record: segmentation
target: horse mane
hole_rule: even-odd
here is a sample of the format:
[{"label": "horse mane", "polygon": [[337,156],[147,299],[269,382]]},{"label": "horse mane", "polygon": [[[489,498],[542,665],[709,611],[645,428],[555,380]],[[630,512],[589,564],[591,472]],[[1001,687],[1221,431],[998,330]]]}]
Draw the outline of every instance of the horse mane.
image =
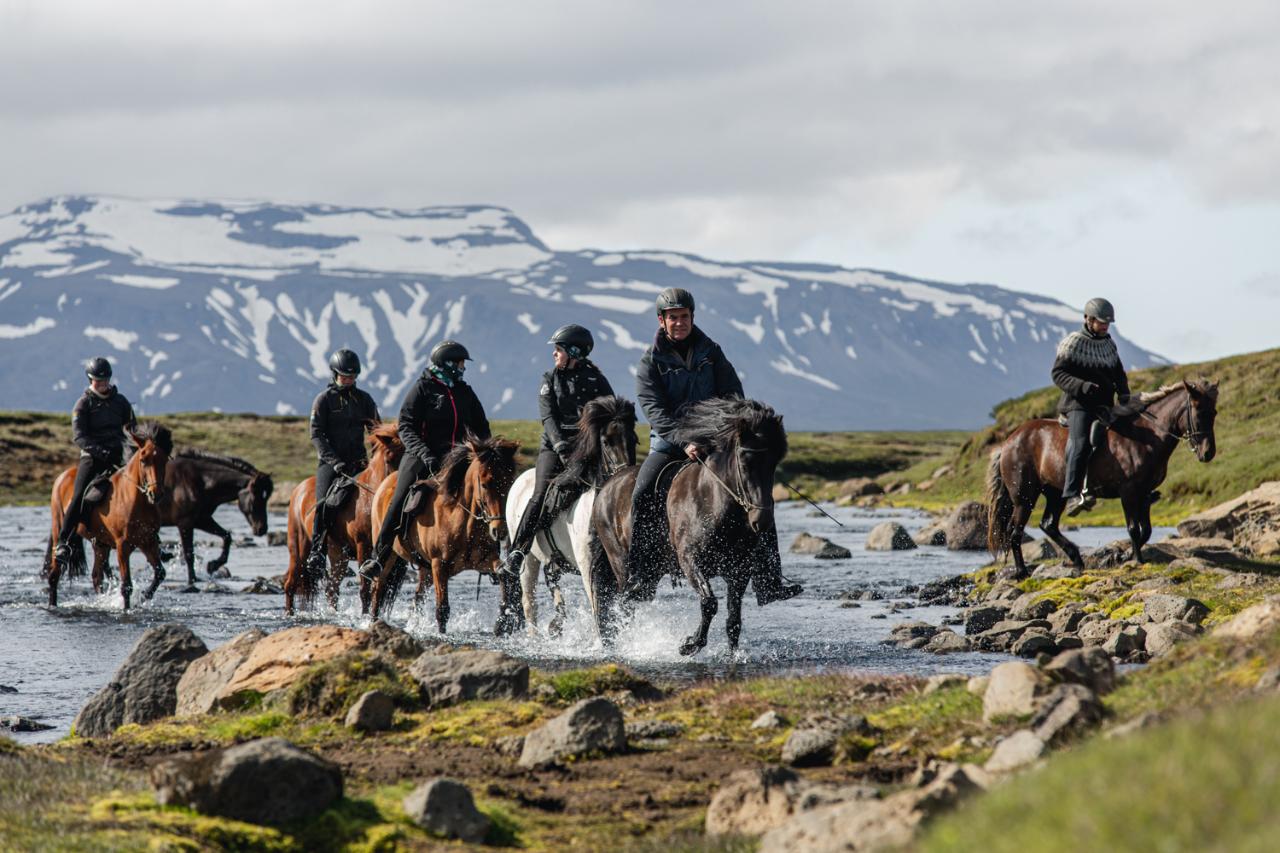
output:
[{"label": "horse mane", "polygon": [[167,455],[171,455],[173,451],[172,433],[168,428],[155,421],[144,421],[137,424],[132,431],[133,435],[139,440],[144,442],[150,440],[159,449]]},{"label": "horse mane", "polygon": [[711,448],[713,452],[730,450],[739,445],[743,435],[750,434],[761,436],[785,456],[787,449],[787,436],[781,417],[775,410],[759,401],[737,397],[707,399],[689,407],[675,432],[674,441],[677,445],[695,444]]},{"label": "horse mane", "polygon": [[189,447],[184,447],[177,452],[176,458],[189,459],[219,465],[230,468],[252,477],[256,476],[261,473],[257,468],[246,460],[236,457],[214,453],[201,449]]},{"label": "horse mane", "polygon": [[630,400],[617,396],[592,398],[583,408],[579,418],[577,436],[565,470],[555,479],[567,482],[589,482],[598,488],[601,484],[601,435],[612,422],[621,421],[634,433],[636,418],[635,406]]},{"label": "horse mane", "polygon": [[1190,388],[1196,393],[1206,396],[1211,400],[1216,402],[1218,395],[1218,388],[1216,384],[1205,378],[1190,380],[1163,385],[1153,391],[1139,392],[1133,395],[1141,408],[1145,408],[1178,392]]},{"label": "horse mane", "polygon": [[398,421],[382,422],[375,426],[370,432],[369,437],[371,441],[376,438],[387,439],[393,439],[399,443]]},{"label": "horse mane", "polygon": [[514,475],[514,455],[518,445],[514,442],[495,437],[481,439],[469,433],[467,437],[446,454],[434,479],[447,501],[456,502],[461,499],[467,471],[475,459],[488,467]]}]

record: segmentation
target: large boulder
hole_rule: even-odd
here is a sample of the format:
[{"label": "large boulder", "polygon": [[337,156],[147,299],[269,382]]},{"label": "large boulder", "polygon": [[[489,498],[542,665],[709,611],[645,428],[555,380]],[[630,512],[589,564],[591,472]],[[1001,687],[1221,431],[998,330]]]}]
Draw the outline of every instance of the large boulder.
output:
[{"label": "large boulder", "polygon": [[214,710],[217,697],[232,679],[237,669],[248,657],[254,646],[267,635],[264,631],[254,628],[240,634],[191,663],[184,672],[176,687],[177,702],[176,711],[177,716],[195,716],[210,713]]},{"label": "large boulder", "polygon": [[516,699],[524,697],[528,693],[529,668],[526,663],[497,651],[479,650],[464,650],[442,654],[427,652],[418,657],[408,671],[420,686],[428,705],[438,707],[471,700]]},{"label": "large boulder", "polygon": [[763,836],[759,848],[762,853],[834,853],[838,851],[864,851],[903,848],[910,844],[922,823],[952,808],[966,797],[986,789],[990,782],[988,775],[972,765],[949,765],[939,770],[933,781],[921,788],[899,792],[883,800],[857,799],[801,812]]},{"label": "large boulder", "polygon": [[282,738],[273,737],[252,741],[223,750],[215,750],[198,757],[178,757],[152,767],[151,778],[160,805],[184,805],[204,814],[215,815],[258,824],[282,824],[313,817],[343,797],[343,777],[337,766],[297,747]]},{"label": "large boulder", "polygon": [[887,521],[879,524],[872,528],[867,537],[865,544],[866,550],[881,551],[891,551],[910,550],[916,548],[916,544],[904,526],[895,522]]},{"label": "large boulder", "polygon": [[75,734],[84,737],[100,737],[109,735],[122,725],[133,723],[143,724],[175,714],[177,704],[177,686],[183,674],[191,662],[207,654],[206,644],[185,626],[173,623],[146,629],[108,684],[81,709],[74,723]]},{"label": "large boulder", "polygon": [[1009,609],[1003,606],[988,605],[972,607],[966,610],[963,614],[965,633],[969,635],[980,634],[990,629],[1000,622],[1006,620],[1009,614]]},{"label": "large boulder", "polygon": [[1270,543],[1280,531],[1280,481],[1270,481],[1236,498],[1189,517],[1177,525],[1181,537],[1223,538],[1257,555],[1256,545]]},{"label": "large boulder", "polygon": [[971,651],[971,645],[969,640],[949,629],[943,628],[936,633],[921,649],[924,651],[936,654],[947,654]]},{"label": "large boulder", "polygon": [[852,556],[849,550],[826,539],[803,532],[799,533],[789,549],[794,553],[811,555],[818,559],[846,559]]},{"label": "large boulder", "polygon": [[365,732],[385,731],[392,727],[394,716],[394,698],[381,690],[371,690],[364,692],[348,711],[344,723],[347,728]]},{"label": "large boulder", "polygon": [[987,507],[972,500],[957,507],[948,520],[945,533],[946,539],[946,547],[951,550],[988,550],[987,538],[988,534]]},{"label": "large boulder", "polygon": [[599,696],[580,701],[560,715],[526,735],[519,761],[520,766],[530,768],[546,766],[565,758],[595,752],[614,753],[626,750],[626,734],[622,711],[612,702]]},{"label": "large boulder", "polygon": [[1005,773],[1020,769],[1037,761],[1046,750],[1046,742],[1030,730],[1020,730],[1001,740],[984,766],[984,770],[990,773]]},{"label": "large boulder", "polygon": [[1209,608],[1203,603],[1197,600],[1180,596],[1158,593],[1150,593],[1143,599],[1144,613],[1150,622],[1161,623],[1173,620],[1180,620],[1199,625],[1209,613]]},{"label": "large boulder", "polygon": [[457,839],[469,844],[480,844],[486,839],[490,825],[490,819],[477,810],[470,788],[461,783],[451,779],[439,777],[425,782],[404,798],[402,804],[405,814],[417,825],[438,836],[450,839]]},{"label": "large boulder", "polygon": [[1059,654],[1043,667],[1043,671],[1058,682],[1082,685],[1099,695],[1106,694],[1115,688],[1115,667],[1111,656],[1097,646],[1066,651]]},{"label": "large boulder", "polygon": [[872,478],[860,477],[843,481],[836,487],[836,493],[841,503],[860,497],[884,494],[884,488]]},{"label": "large boulder", "polygon": [[1079,684],[1060,684],[1040,701],[1036,713],[1031,722],[1032,730],[1036,737],[1049,744],[1094,726],[1104,717],[1104,708],[1092,690]]},{"label": "large boulder", "polygon": [[918,546],[944,547],[947,543],[946,536],[946,527],[947,519],[939,519],[929,523],[915,534],[913,538]]},{"label": "large boulder", "polygon": [[330,625],[316,625],[287,629],[268,635],[254,644],[247,657],[236,669],[232,678],[216,695],[215,706],[219,708],[237,708],[248,699],[290,686],[312,665],[334,659],[350,652],[366,648],[370,638],[366,632]]},{"label": "large boulder", "polygon": [[1268,633],[1280,626],[1280,596],[1271,596],[1263,601],[1247,608],[1216,628],[1213,632],[1214,636],[1242,640],[1247,640],[1264,633]]},{"label": "large boulder", "polygon": [[829,765],[834,761],[841,739],[847,734],[853,733],[866,736],[874,734],[875,730],[862,715],[841,715],[823,713],[809,715],[798,722],[784,743],[782,750],[783,763],[800,767]]},{"label": "large boulder", "polygon": [[1015,599],[1009,609],[1009,618],[1013,620],[1035,620],[1044,619],[1057,610],[1057,604],[1050,599],[1044,598],[1040,592],[1027,592]]},{"label": "large boulder", "polygon": [[992,670],[986,691],[983,698],[983,717],[989,722],[997,718],[1007,716],[1023,717],[1034,713],[1037,697],[1046,691],[1047,679],[1032,666],[1022,662],[1007,662],[997,666]]},{"label": "large boulder", "polygon": [[1172,620],[1158,624],[1145,626],[1144,650],[1151,657],[1159,657],[1168,654],[1173,648],[1182,643],[1195,638],[1199,635],[1200,631],[1198,627],[1187,622]]}]

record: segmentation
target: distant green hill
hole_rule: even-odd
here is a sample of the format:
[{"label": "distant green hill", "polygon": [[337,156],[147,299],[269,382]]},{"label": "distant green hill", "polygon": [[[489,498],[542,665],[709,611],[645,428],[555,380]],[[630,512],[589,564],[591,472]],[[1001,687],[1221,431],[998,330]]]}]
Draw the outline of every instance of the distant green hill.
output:
[{"label": "distant green hill", "polygon": [[[1211,463],[1202,464],[1182,445],[1174,452],[1162,491],[1165,500],[1153,507],[1153,520],[1160,524],[1174,524],[1189,514],[1234,497],[1266,481],[1280,479],[1280,348],[1207,362],[1140,370],[1129,373],[1132,390],[1149,390],[1187,378],[1207,377],[1220,383],[1219,412],[1216,425],[1217,456]],[[1053,416],[1059,393],[1052,385],[995,406],[995,424],[974,434],[956,452],[922,461],[900,475],[884,476],[885,483],[908,481],[916,487],[910,494],[894,498],[897,503],[937,506],[982,499],[984,478],[990,451],[1025,419]],[[1118,501],[1107,501],[1079,519],[1083,524],[1116,523],[1123,517]],[[953,465],[955,470],[926,486],[927,491],[917,490],[943,463]]]}]

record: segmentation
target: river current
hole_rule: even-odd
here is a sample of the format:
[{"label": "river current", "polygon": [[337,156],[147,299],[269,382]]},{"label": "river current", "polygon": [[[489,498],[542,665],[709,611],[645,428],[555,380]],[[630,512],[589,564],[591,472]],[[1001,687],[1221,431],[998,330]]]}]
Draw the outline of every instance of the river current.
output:
[{"label": "river current", "polygon": [[[571,574],[561,580],[571,611],[560,637],[519,635],[498,639],[491,633],[497,610],[497,589],[485,578],[478,587],[476,572],[465,572],[450,583],[452,613],[447,636],[451,641],[501,649],[543,667],[560,668],[614,660],[650,677],[684,681],[746,674],[845,671],[921,674],[985,671],[1005,656],[979,653],[940,656],[881,645],[895,623],[912,618],[936,623],[956,614],[953,607],[912,607],[913,596],[902,590],[981,566],[990,559],[984,552],[955,552],[933,546],[898,552],[866,551],[866,533],[881,521],[898,521],[913,533],[929,521],[925,514],[909,510],[824,507],[846,525],[842,528],[800,503],[779,504],[777,516],[785,573],[806,586],[798,598],[759,608],[748,591],[740,649],[731,656],[724,631],[723,583],[712,581],[723,605],[711,629],[709,646],[692,659],[679,656],[677,646],[698,624],[698,601],[686,584],[675,587],[664,581],[654,602],[642,606],[610,654],[599,645],[587,616],[581,578]],[[107,682],[145,628],[168,622],[183,622],[212,647],[253,626],[271,631],[294,625],[326,622],[361,627],[369,623],[360,613],[353,580],[347,579],[337,611],[323,605],[311,614],[285,617],[282,596],[245,593],[255,578],[281,576],[287,565],[286,549],[252,537],[242,515],[231,505],[222,507],[215,517],[236,537],[228,566],[232,577],[215,582],[205,577],[203,563],[218,554],[216,542],[197,533],[199,592],[185,593],[185,569],[176,557],[165,565],[169,576],[152,602],[142,602],[140,592],[152,576],[141,555],[134,555],[134,610],[123,612],[114,568],[109,571],[109,589],[96,596],[85,578],[61,586],[59,608],[46,608],[46,588],[39,576],[49,521],[46,507],[0,507],[0,684],[18,692],[0,691],[0,716],[18,714],[54,726],[50,731],[12,736],[23,742],[51,741],[66,735],[81,705]],[[420,637],[436,636],[432,594],[418,614],[404,591],[388,620]],[[800,531],[823,536],[853,552],[847,560],[821,560],[785,551]],[[1084,548],[1123,537],[1118,528],[1083,528],[1067,534]],[[885,597],[842,608],[842,592],[870,587]],[[539,584],[540,621],[544,627],[553,610],[545,584]],[[284,530],[284,516],[271,515],[271,530]],[[161,540],[175,543],[177,530],[165,529]]]}]

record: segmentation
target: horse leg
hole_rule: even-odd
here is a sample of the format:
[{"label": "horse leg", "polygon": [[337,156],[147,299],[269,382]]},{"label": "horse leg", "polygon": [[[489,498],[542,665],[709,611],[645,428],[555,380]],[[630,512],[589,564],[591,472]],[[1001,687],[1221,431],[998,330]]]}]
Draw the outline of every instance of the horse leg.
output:
[{"label": "horse leg", "polygon": [[336,610],[338,606],[341,583],[345,577],[348,566],[348,561],[342,547],[333,541],[334,536],[330,536],[328,540],[328,561],[329,569],[326,586],[326,598],[330,606]]},{"label": "horse leg", "polygon": [[359,573],[358,569],[368,557],[368,548],[361,542],[357,542],[355,548],[355,559],[357,570],[358,593],[361,607],[361,615],[368,615],[370,610],[372,585],[368,578]]},{"label": "horse leg", "polygon": [[745,591],[750,578],[746,576],[740,578],[736,575],[728,578],[727,595],[726,630],[731,651],[737,650],[741,633],[742,623],[742,604]]},{"label": "horse leg", "polygon": [[207,572],[211,577],[227,563],[232,540],[231,533],[214,521],[212,517],[208,517],[197,522],[196,527],[201,530],[222,538],[222,549],[219,556],[207,564],[206,568]]},{"label": "horse leg", "polygon": [[1044,493],[1046,502],[1044,511],[1039,527],[1062,551],[1074,567],[1083,568],[1083,560],[1078,547],[1064,536],[1059,527],[1059,522],[1065,506],[1065,501],[1059,490],[1047,488]]},{"label": "horse leg", "polygon": [[1122,495],[1121,502],[1125,516],[1126,524],[1133,550],[1132,559],[1139,565],[1142,561],[1142,547],[1146,541],[1143,535],[1143,506],[1145,502],[1145,494],[1142,498],[1133,498]]},{"label": "horse leg", "polygon": [[133,588],[129,561],[133,547],[126,539],[117,546],[117,554],[121,583],[121,592],[124,610],[128,611],[130,607],[130,601]]},{"label": "horse leg", "polygon": [[194,527],[186,525],[179,525],[180,542],[183,558],[186,564],[188,575],[188,587],[194,590],[197,580],[194,568],[194,550],[193,537]]},{"label": "horse leg", "polygon": [[438,630],[441,635],[446,635],[447,625],[450,613],[450,607],[448,597],[448,579],[447,568],[443,561],[438,559],[433,559],[431,566],[432,581],[435,587],[436,605],[436,617]]},{"label": "horse leg", "polygon": [[548,635],[552,637],[558,637],[561,633],[567,614],[567,610],[560,582],[562,575],[561,568],[553,563],[547,566],[545,571],[549,590],[552,597],[555,615],[548,624]]},{"label": "horse leg", "polygon": [[699,569],[695,567],[686,573],[691,585],[699,595],[701,615],[700,623],[696,634],[686,638],[679,648],[679,653],[684,656],[689,656],[699,651],[706,646],[710,625],[718,609],[718,602],[708,580]]},{"label": "horse leg", "polygon": [[[537,633],[538,611],[536,596],[536,586],[539,574],[542,568],[540,562],[529,552],[523,559],[520,576],[521,592],[521,602],[529,634],[534,637]],[[548,582],[550,585],[550,577],[548,573]]]},{"label": "horse leg", "polygon": [[95,542],[93,543],[94,559],[94,563],[91,574],[91,582],[95,594],[101,594],[104,579],[109,557],[109,549]]},{"label": "horse leg", "polygon": [[[52,558],[52,554],[50,553],[49,564],[49,569],[47,574],[48,586],[48,605],[55,608],[58,604],[58,584],[63,570],[61,561]],[[51,538],[49,548],[51,552],[56,538]],[[56,529],[53,536],[57,535]]]},{"label": "horse leg", "polygon": [[141,549],[153,572],[153,579],[143,595],[144,600],[151,600],[166,575],[161,559],[159,542],[157,537]]}]

